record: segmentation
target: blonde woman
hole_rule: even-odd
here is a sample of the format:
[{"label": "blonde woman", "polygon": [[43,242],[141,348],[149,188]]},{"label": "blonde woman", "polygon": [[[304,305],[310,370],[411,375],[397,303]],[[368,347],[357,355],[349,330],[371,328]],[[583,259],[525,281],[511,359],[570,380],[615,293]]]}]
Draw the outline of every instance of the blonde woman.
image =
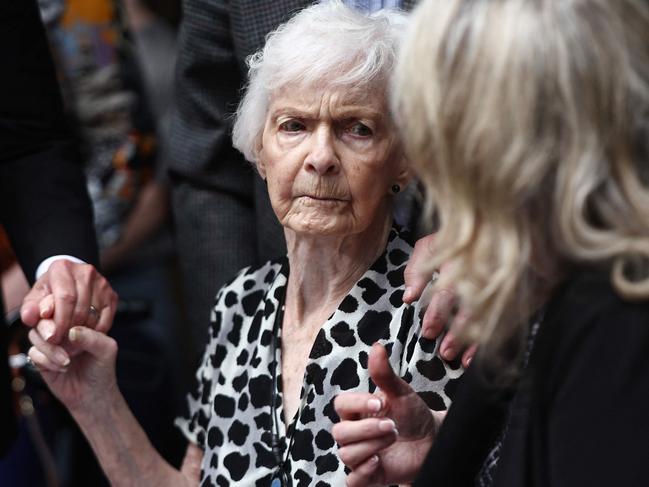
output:
[{"label": "blonde woman", "polygon": [[[645,485],[649,444],[649,18],[649,4],[642,0],[425,0],[417,11],[398,68],[394,103],[408,152],[427,186],[441,222],[431,267],[450,262],[438,285],[455,284],[462,307],[472,315],[464,337],[482,345],[447,415],[430,416],[409,387],[393,375],[379,346],[372,349],[370,375],[381,383],[382,415],[365,417],[374,395],[339,395],[336,406],[343,421],[333,428],[341,457],[352,470],[347,482],[351,486],[413,481],[423,462],[416,485],[459,486],[552,486]],[[380,443],[375,424],[386,416],[394,420],[399,434],[388,447]],[[435,441],[424,463],[422,452]]]}]

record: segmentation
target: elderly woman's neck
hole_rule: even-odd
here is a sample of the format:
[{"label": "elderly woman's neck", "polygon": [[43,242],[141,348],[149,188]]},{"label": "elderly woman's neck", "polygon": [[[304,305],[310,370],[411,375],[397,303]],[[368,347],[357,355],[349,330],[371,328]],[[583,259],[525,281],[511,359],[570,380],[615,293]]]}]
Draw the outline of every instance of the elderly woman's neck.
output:
[{"label": "elderly woman's neck", "polygon": [[286,298],[286,315],[302,323],[312,323],[311,317],[316,321],[321,317],[320,325],[334,312],[340,302],[372,264],[384,251],[392,221],[391,216],[377,221],[365,231],[358,234],[343,236],[324,236],[299,234],[287,229],[286,234],[290,272]]}]

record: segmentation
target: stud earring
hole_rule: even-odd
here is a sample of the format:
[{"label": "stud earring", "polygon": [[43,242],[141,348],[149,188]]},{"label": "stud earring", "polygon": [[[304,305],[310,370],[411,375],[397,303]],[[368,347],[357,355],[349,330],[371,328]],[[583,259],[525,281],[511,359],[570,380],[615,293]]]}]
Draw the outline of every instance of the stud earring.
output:
[{"label": "stud earring", "polygon": [[393,184],[391,188],[391,192],[396,195],[397,194],[399,193],[401,189],[399,185],[397,184]]}]

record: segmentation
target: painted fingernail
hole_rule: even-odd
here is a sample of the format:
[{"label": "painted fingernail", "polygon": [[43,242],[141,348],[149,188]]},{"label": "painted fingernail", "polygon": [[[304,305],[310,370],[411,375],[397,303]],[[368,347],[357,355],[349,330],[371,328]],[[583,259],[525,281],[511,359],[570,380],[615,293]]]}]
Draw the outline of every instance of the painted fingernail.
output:
[{"label": "painted fingernail", "polygon": [[408,286],[408,287],[405,288],[404,294],[402,299],[405,301],[408,300],[410,300],[412,292],[412,288]]},{"label": "painted fingernail", "polygon": [[75,328],[72,328],[69,330],[68,337],[70,341],[75,341],[78,339],[79,335],[79,331]]},{"label": "painted fingernail", "polygon": [[377,412],[381,410],[382,404],[380,400],[376,398],[372,398],[367,401],[367,407],[372,411]]},{"label": "painted fingernail", "polygon": [[467,358],[466,363],[466,367],[468,368],[470,364],[473,359],[474,358],[471,357]]},{"label": "painted fingernail", "polygon": [[55,355],[57,363],[59,363],[61,366],[66,367],[70,364],[70,359],[62,352],[57,352]]},{"label": "painted fingernail", "polygon": [[379,422],[379,430],[382,431],[386,432],[391,431],[396,431],[396,426],[395,422],[391,419],[384,419]]},{"label": "painted fingernail", "polygon": [[450,360],[454,355],[455,351],[453,347],[451,346],[447,346],[442,353],[443,357],[448,360]]},{"label": "painted fingernail", "polygon": [[42,336],[45,341],[49,341],[51,339],[55,332],[55,327],[53,323],[51,322],[45,322],[41,325],[42,335]]},{"label": "painted fingernail", "polygon": [[51,304],[48,304],[41,307],[40,308],[40,317],[43,318],[48,316],[51,314],[52,306]]}]

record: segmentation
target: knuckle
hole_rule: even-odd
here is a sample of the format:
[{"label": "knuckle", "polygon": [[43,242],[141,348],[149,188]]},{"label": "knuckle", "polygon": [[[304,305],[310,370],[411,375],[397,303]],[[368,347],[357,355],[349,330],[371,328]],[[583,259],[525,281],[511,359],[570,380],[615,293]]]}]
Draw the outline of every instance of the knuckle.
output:
[{"label": "knuckle", "polygon": [[349,466],[350,464],[351,457],[350,456],[349,449],[345,447],[341,447],[338,451],[338,454],[340,458],[343,463]]},{"label": "knuckle", "polygon": [[338,442],[341,438],[342,440],[342,432],[344,431],[340,430],[344,427],[340,423],[336,423],[332,428],[331,432],[333,438]]},{"label": "knuckle", "polygon": [[95,276],[97,273],[96,268],[91,264],[83,264],[81,269],[84,274],[90,276]]},{"label": "knuckle", "polygon": [[58,299],[64,303],[65,304],[72,304],[76,303],[76,299],[77,299],[76,293],[73,292],[69,290],[65,290],[67,291],[62,291],[57,294]]},{"label": "knuckle", "polygon": [[73,313],[73,319],[75,323],[80,324],[85,324],[88,318],[88,313],[87,311],[80,308],[75,308],[74,312]]},{"label": "knuckle", "polygon": [[106,349],[108,354],[112,356],[112,355],[116,355],[118,350],[118,346],[117,341],[110,337],[107,337]]}]

